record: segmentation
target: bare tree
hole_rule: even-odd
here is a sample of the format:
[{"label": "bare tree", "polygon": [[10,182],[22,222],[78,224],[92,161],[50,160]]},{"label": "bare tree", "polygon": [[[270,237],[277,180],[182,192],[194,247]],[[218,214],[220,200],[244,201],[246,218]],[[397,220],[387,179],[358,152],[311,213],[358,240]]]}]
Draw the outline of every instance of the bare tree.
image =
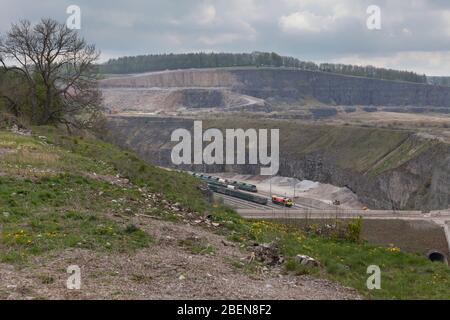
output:
[{"label": "bare tree", "polygon": [[[27,90],[27,96],[30,106],[30,120],[37,124],[62,123],[68,126],[87,127],[101,114],[101,96],[96,83],[96,73],[94,62],[98,59],[99,54],[94,45],[90,45],[73,30],[69,29],[66,25],[51,19],[42,19],[39,23],[33,26],[26,20],[13,24],[6,36],[0,38],[0,62],[6,72],[14,72],[21,75],[25,81]],[[7,96],[9,100],[13,101],[15,97]]]}]

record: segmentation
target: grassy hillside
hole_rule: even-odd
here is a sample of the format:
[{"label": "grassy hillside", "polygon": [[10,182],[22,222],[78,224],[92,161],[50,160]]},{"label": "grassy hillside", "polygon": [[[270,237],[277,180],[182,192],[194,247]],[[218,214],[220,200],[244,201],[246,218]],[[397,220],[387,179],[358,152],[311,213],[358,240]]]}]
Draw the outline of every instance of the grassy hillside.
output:
[{"label": "grassy hillside", "polygon": [[[3,131],[0,134],[0,205],[2,228],[0,259],[4,261],[20,261],[31,255],[54,249],[61,249],[69,247],[116,250],[124,251],[149,245],[151,238],[140,230],[131,225],[122,226],[107,216],[127,214],[139,212],[155,214],[144,210],[147,205],[146,192],[163,193],[165,199],[182,204],[192,210],[204,210],[206,203],[197,188],[199,183],[189,176],[167,171],[147,165],[129,153],[93,138],[83,137],[70,137],[49,128],[38,128],[39,134],[35,137],[22,136]],[[170,213],[157,208],[156,213],[170,217]]]},{"label": "grassy hillside", "polygon": [[[298,231],[279,224],[243,220],[231,210],[217,205],[209,205],[198,188],[199,181],[185,174],[156,168],[141,161],[133,153],[122,150],[88,135],[74,137],[51,128],[36,128],[33,136],[23,136],[0,130],[0,267],[11,264],[18,273],[38,267],[36,258],[43,265],[51,264],[60,257],[80,249],[110,257],[116,254],[124,261],[139,259],[141,250],[152,249],[144,256],[167,247],[165,238],[179,236],[168,231],[171,224],[185,229],[186,223],[197,224],[197,219],[210,219],[216,226],[207,225],[201,233],[218,235],[234,243],[237,251],[246,254],[253,250],[253,244],[277,240],[286,261],[281,269],[284,274],[311,275],[332,280],[357,289],[359,293],[368,298],[438,298],[449,299],[450,269],[440,264],[434,264],[420,256],[401,252],[396,248],[376,247],[353,241],[351,227],[344,226],[345,237],[324,237]],[[236,272],[253,277],[260,273],[263,264],[256,261],[244,262],[227,255],[214,262],[232,266]],[[203,242],[197,243],[193,237],[179,241],[179,246],[197,256],[214,255],[218,248]],[[382,273],[382,290],[369,291],[366,287],[366,268],[372,264],[380,265]],[[307,254],[320,261],[322,268],[311,269],[298,265],[292,258],[297,254]],[[129,285],[166,277],[168,275],[156,272],[145,276],[133,276]],[[165,221],[164,230],[152,230],[157,221]],[[137,224],[132,222],[137,215],[151,218]],[[51,286],[49,275],[42,278],[41,286]],[[163,260],[157,263],[158,268],[164,268]],[[112,286],[113,281],[102,286]],[[197,281],[205,281],[203,275]]]}]

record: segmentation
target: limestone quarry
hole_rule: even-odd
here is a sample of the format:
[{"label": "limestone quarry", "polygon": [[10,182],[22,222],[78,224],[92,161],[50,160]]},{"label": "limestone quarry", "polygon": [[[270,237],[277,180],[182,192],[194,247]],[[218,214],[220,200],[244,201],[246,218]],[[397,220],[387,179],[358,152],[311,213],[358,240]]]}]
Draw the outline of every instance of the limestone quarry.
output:
[{"label": "limestone quarry", "polygon": [[[450,203],[450,88],[397,81],[389,81],[300,70],[267,68],[229,68],[222,69],[180,70],[131,75],[105,79],[100,84],[110,116],[107,125],[110,133],[107,138],[123,147],[134,150],[142,158],[161,167],[207,173],[256,185],[261,195],[276,194],[290,197],[300,204],[328,210],[336,210],[335,201],[340,204],[340,210],[359,210],[366,207],[372,210],[420,210],[414,212],[448,212]],[[216,128],[225,133],[226,128],[280,129],[280,167],[277,177],[259,176],[259,165],[196,164],[175,166],[171,160],[171,151],[175,143],[171,141],[171,132],[180,128],[192,131],[195,120],[202,120],[204,128]],[[432,245],[446,253],[448,245],[442,227],[425,219],[419,223],[368,220],[365,224],[365,238],[375,243],[385,244],[390,241],[410,250],[426,252]],[[435,237],[423,237],[422,230],[434,230]],[[238,208],[241,204],[231,200],[230,205]],[[418,236],[423,240],[415,243]]]},{"label": "limestone quarry", "polygon": [[[334,106],[365,106],[370,111],[375,111],[379,109],[391,109],[399,111],[422,112],[428,110],[444,113],[450,113],[450,88],[431,85],[373,79],[293,69],[251,68],[232,68],[228,69],[199,69],[158,72],[110,78],[101,81],[101,86],[104,90],[108,105],[127,109],[136,105],[146,106],[142,100],[147,95],[149,99],[149,107],[156,103],[151,97],[156,91],[169,92],[178,92],[185,100],[185,107],[194,107],[214,108],[239,106],[242,102],[240,95],[250,96],[254,99],[264,99],[265,103],[279,105],[284,103],[292,107],[307,106],[313,110],[318,109],[325,109],[324,115],[333,114]],[[117,101],[121,98],[105,88],[114,88],[118,90],[128,89],[135,91],[136,96],[145,95],[140,101],[124,99]],[[164,103],[160,104],[160,110],[173,112],[173,104],[169,98],[167,110]],[[161,93],[161,100],[166,95]],[[257,100],[260,104],[263,100]]]}]

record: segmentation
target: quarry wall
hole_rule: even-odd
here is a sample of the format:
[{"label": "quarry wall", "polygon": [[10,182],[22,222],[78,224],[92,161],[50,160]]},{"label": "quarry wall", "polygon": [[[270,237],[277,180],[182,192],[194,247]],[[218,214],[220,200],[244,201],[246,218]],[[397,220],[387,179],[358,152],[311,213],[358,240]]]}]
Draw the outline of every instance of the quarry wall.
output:
[{"label": "quarry wall", "polygon": [[391,81],[302,70],[266,68],[243,68],[239,69],[210,69],[170,71],[107,79],[100,81],[100,87],[158,88],[226,88],[236,92],[264,99],[271,98],[289,100],[298,100],[306,97],[313,98],[322,103],[334,105],[397,106],[436,107],[450,108],[450,87],[445,87],[397,81]]},{"label": "quarry wall", "polygon": [[[347,187],[357,194],[361,201],[373,209],[409,209],[424,210],[447,209],[450,203],[450,145],[421,139],[412,133],[392,133],[385,130],[357,128],[340,128],[310,127],[306,129],[285,125],[280,132],[281,139],[280,144],[280,166],[279,175],[311,180]],[[193,119],[150,117],[111,117],[108,123],[111,133],[108,140],[135,151],[144,159],[159,166],[173,167],[171,160],[171,151],[175,143],[170,142],[170,136],[173,130],[180,128],[193,129]],[[230,171],[245,174],[259,174],[259,167],[255,165],[186,165],[176,168],[206,172],[219,172]],[[371,142],[367,144],[357,144],[358,140],[367,141],[370,136]],[[333,142],[326,135],[327,130],[335,137]],[[392,143],[386,144],[387,137],[391,137]],[[245,127],[236,121],[236,128]],[[217,122],[208,124],[220,128]]]}]

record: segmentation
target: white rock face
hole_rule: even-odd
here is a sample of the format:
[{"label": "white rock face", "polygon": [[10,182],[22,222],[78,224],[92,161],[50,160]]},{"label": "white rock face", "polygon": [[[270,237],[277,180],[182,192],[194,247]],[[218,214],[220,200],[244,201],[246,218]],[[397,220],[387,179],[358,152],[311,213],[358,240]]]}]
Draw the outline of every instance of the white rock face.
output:
[{"label": "white rock face", "polygon": [[300,264],[305,266],[312,267],[320,267],[320,263],[316,260],[313,258],[306,255],[300,255],[300,254],[295,257],[295,261]]}]

